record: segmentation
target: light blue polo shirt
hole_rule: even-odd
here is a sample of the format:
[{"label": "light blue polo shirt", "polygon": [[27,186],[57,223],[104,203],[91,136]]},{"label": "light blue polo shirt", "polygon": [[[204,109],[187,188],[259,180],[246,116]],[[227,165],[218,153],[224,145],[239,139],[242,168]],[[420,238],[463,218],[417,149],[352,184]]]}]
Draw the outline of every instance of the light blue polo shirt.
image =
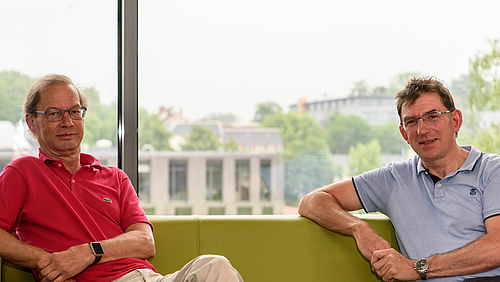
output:
[{"label": "light blue polo shirt", "polygon": [[[484,220],[493,216],[500,215],[500,156],[481,152],[472,146],[463,146],[465,150],[470,151],[468,158],[458,170],[449,174],[435,184],[417,156],[407,161],[394,162],[384,167],[367,172],[353,178],[357,193],[366,212],[378,211],[388,216],[393,223],[400,248],[402,254],[411,259],[425,258],[436,254],[445,253],[460,248],[486,234]],[[488,272],[460,277],[436,278],[431,281],[462,281],[466,278],[500,275],[500,267]]]}]

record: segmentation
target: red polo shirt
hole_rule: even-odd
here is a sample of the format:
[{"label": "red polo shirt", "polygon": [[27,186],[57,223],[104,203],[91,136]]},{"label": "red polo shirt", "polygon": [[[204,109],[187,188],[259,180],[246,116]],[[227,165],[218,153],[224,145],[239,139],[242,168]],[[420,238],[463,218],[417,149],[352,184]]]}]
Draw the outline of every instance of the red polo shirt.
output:
[{"label": "red polo shirt", "polygon": [[[99,161],[91,155],[81,154],[81,167],[73,176],[65,167],[62,160],[57,161],[50,159],[40,151],[39,157],[25,156],[15,159],[5,168],[0,176],[0,227],[10,233],[16,229],[21,241],[41,248],[49,252],[63,251],[75,245],[112,238],[124,233],[125,229],[132,224],[140,222],[150,223],[140,207],[138,198],[127,175],[119,169],[114,167],[101,166]],[[128,258],[91,266],[74,278],[78,281],[111,281],[135,269],[144,268],[154,269],[152,265],[145,260]]]}]

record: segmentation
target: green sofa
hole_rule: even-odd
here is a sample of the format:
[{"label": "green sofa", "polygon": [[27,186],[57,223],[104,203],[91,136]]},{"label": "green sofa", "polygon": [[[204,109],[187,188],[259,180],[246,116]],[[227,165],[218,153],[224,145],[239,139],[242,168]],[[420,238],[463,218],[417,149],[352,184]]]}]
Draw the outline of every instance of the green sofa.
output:
[{"label": "green sofa", "polygon": [[[151,261],[158,272],[165,274],[176,271],[193,258],[202,254],[218,254],[226,256],[240,273],[246,282],[309,281],[383,281],[371,272],[369,263],[358,250],[352,237],[340,235],[323,228],[306,218],[298,216],[149,216],[155,228],[154,232],[157,254]],[[393,227],[388,219],[381,215],[359,215],[365,220],[382,236],[388,240],[393,247],[397,248]],[[1,282],[13,282],[34,281],[30,271],[16,267],[2,260],[0,271]]]}]

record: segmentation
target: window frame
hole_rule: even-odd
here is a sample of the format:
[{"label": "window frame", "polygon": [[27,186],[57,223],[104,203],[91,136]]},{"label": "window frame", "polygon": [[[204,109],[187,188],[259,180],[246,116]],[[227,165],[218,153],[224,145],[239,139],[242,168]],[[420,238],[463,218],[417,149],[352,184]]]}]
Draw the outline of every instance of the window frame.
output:
[{"label": "window frame", "polygon": [[117,140],[118,147],[117,164],[129,177],[132,184],[139,196],[138,177],[138,82],[138,0],[117,0],[118,10],[118,24],[117,28],[118,36],[117,52],[118,56],[118,78],[117,117],[118,121]]}]

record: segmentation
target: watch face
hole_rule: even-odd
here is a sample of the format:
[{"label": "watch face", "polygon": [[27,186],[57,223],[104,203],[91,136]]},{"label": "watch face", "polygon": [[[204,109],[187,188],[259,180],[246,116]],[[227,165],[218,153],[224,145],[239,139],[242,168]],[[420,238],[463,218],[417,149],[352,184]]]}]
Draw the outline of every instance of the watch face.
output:
[{"label": "watch face", "polygon": [[428,261],[425,259],[420,259],[418,260],[417,260],[415,264],[415,268],[418,270],[426,270],[428,266]]},{"label": "watch face", "polygon": [[91,246],[93,251],[95,255],[103,255],[104,253],[104,252],[100,243],[98,242],[95,242],[91,243]]}]

